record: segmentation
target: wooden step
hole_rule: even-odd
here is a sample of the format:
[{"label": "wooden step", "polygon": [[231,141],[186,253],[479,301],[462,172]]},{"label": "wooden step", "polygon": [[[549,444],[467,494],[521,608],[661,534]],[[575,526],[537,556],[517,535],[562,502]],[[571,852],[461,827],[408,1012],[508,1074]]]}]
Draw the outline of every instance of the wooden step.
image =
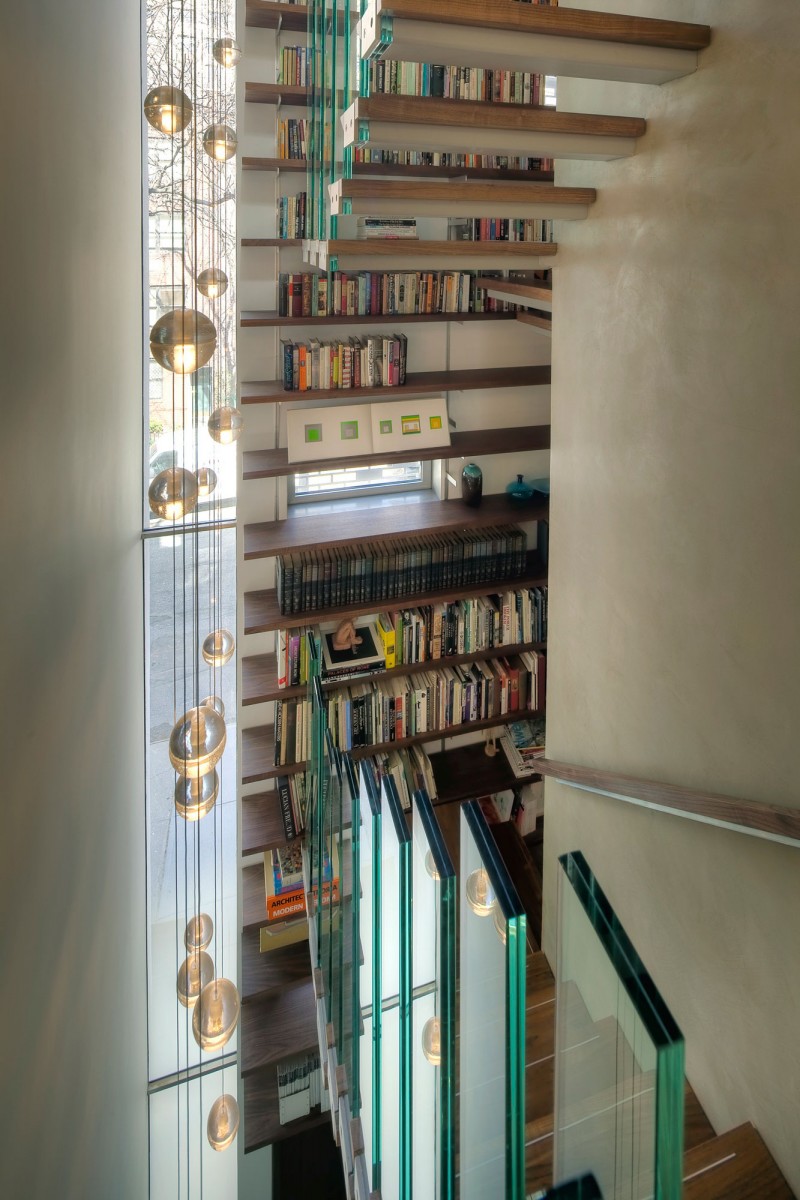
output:
[{"label": "wooden step", "polygon": [[599,160],[610,160],[634,154],[636,139],[645,132],[646,122],[640,118],[557,112],[552,109],[521,105],[393,95],[378,95],[357,99],[341,117],[345,145],[358,145],[384,149],[453,152]]},{"label": "wooden step", "polygon": [[287,841],[282,818],[279,797],[276,789],[255,795],[242,797],[242,821],[241,854],[246,856],[285,846]]},{"label": "wooden step", "polygon": [[486,292],[489,296],[511,303],[527,305],[546,312],[552,312],[552,283],[544,281],[538,281],[529,283],[503,279],[495,280],[477,281],[477,290]]},{"label": "wooden step", "polygon": [[249,103],[256,103],[286,106],[306,107],[309,103],[310,93],[306,87],[298,85],[279,84],[255,82],[245,82],[245,101]]},{"label": "wooden step", "polygon": [[521,323],[530,325],[549,337],[552,333],[552,315],[546,312],[537,310],[533,311],[521,311],[516,313],[516,320]]},{"label": "wooden step", "polygon": [[597,199],[594,188],[558,187],[544,183],[504,182],[487,182],[472,180],[401,180],[355,178],[338,180],[328,187],[332,214],[363,214],[372,216],[491,217],[514,219],[584,219],[588,214],[588,207]]},{"label": "wooden step", "polygon": [[253,929],[241,934],[241,1000],[243,1005],[268,995],[290,991],[294,988],[307,982],[311,976],[308,942],[304,941],[272,951],[261,953],[259,930]]},{"label": "wooden step", "polygon": [[273,1070],[254,1073],[243,1080],[244,1103],[243,1112],[244,1136],[244,1152],[249,1153],[325,1123],[331,1125],[331,1112],[322,1112],[318,1107],[307,1116],[283,1125],[279,1123],[279,1113],[277,1071]]},{"label": "wooden step", "polygon": [[303,260],[321,271],[398,270],[482,270],[512,268],[531,269],[548,269],[558,248],[556,243],[487,240],[483,241],[377,238],[373,239],[334,239],[323,241],[307,241],[303,243]]},{"label": "wooden step", "polygon": [[659,84],[695,71],[698,51],[710,44],[709,26],[674,21],[517,3],[512,0],[398,0],[370,0],[358,27],[363,57],[413,61],[445,61],[451,65],[526,71],[544,74]]},{"label": "wooden step", "polygon": [[684,1158],[684,1200],[793,1200],[793,1194],[760,1136],[749,1122],[688,1151]]},{"label": "wooden step", "polygon": [[287,992],[271,993],[243,1006],[240,1021],[240,1060],[242,1077],[267,1068],[273,1071],[277,1063],[296,1054],[312,1050],[317,1046],[316,1004],[309,965],[308,977],[304,983]]}]

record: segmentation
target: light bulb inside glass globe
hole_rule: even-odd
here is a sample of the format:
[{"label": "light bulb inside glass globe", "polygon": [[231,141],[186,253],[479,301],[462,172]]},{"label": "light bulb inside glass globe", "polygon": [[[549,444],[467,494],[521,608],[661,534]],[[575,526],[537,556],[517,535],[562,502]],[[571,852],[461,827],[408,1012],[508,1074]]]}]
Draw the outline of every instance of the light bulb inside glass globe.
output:
[{"label": "light bulb inside glass globe", "polygon": [[466,900],[473,912],[480,916],[487,916],[491,914],[495,898],[488,874],[484,867],[479,867],[467,877],[465,888]]},{"label": "light bulb inside glass globe", "polygon": [[209,467],[200,467],[195,474],[197,482],[199,497],[205,497],[213,493],[217,484],[217,476],[213,469]]},{"label": "light bulb inside glass globe", "polygon": [[200,777],[186,777],[180,774],[174,788],[174,801],[177,814],[188,821],[197,821],[209,813],[218,799],[220,782],[218,772],[214,769]]},{"label": "light bulb inside glass globe", "polygon": [[214,667],[224,666],[233,656],[235,649],[235,641],[232,633],[224,628],[219,628],[210,633],[203,641],[201,650],[204,661]]},{"label": "light bulb inside glass globe", "polygon": [[192,105],[188,96],[178,88],[170,86],[160,86],[150,90],[144,100],[144,114],[149,124],[159,132],[172,136],[183,131],[189,124],[192,114]]},{"label": "light bulb inside glass globe", "polygon": [[237,990],[232,982],[223,978],[218,978],[206,985],[202,990],[193,1011],[192,1022],[193,1035],[198,1045],[205,1050],[217,1050],[228,1042],[236,1029],[240,1012],[240,1002]]},{"label": "light bulb inside glass globe", "polygon": [[209,362],[216,348],[217,337],[216,328],[208,317],[194,309],[176,308],[160,317],[150,329],[150,348],[153,358],[165,369],[178,374],[190,374]]},{"label": "light bulb inside glass globe", "polygon": [[424,863],[426,871],[432,880],[437,881],[440,879],[439,873],[436,866],[432,852],[429,848],[425,857]]},{"label": "light bulb inside glass globe", "polygon": [[169,467],[155,476],[148,489],[148,500],[152,514],[167,520],[177,521],[193,511],[198,500],[198,488],[196,476],[191,472],[179,467]]},{"label": "light bulb inside glass globe", "polygon": [[243,418],[238,409],[230,406],[223,406],[213,411],[208,420],[208,431],[213,440],[220,444],[228,445],[239,438],[244,422]]},{"label": "light bulb inside glass globe", "polygon": [[441,1028],[439,1018],[434,1016],[425,1023],[422,1032],[422,1050],[427,1061],[435,1066],[439,1066],[441,1062]]},{"label": "light bulb inside glass globe", "polygon": [[200,779],[211,772],[221,757],[226,743],[226,730],[224,720],[214,709],[207,706],[197,706],[184,713],[174,726],[169,741],[169,756],[174,769],[182,776],[189,779]]},{"label": "light bulb inside glass globe", "polygon": [[240,1119],[239,1107],[235,1098],[229,1094],[225,1094],[217,1098],[210,1109],[207,1124],[207,1137],[212,1148],[217,1151],[223,1151],[231,1145],[238,1130]]},{"label": "light bulb inside glass globe", "polygon": [[217,695],[211,695],[204,698],[200,701],[201,706],[206,706],[214,709],[223,719],[225,715],[225,706],[221,697]]},{"label": "light bulb inside glass globe", "polygon": [[199,273],[196,280],[198,290],[205,296],[211,299],[215,299],[223,295],[227,290],[229,281],[225,272],[218,268],[208,268]]},{"label": "light bulb inside glass globe", "polygon": [[212,940],[214,928],[213,921],[210,915],[206,913],[201,913],[192,917],[187,924],[184,936],[184,944],[188,952],[205,950]]},{"label": "light bulb inside glass globe", "polygon": [[185,1008],[194,1006],[203,988],[207,986],[214,978],[214,965],[210,956],[204,951],[192,951],[181,965],[177,973],[176,988],[179,1001]]},{"label": "light bulb inside glass globe", "polygon": [[237,42],[233,38],[225,37],[215,41],[212,48],[212,52],[214,59],[226,68],[231,68],[237,66],[242,56],[242,52]]},{"label": "light bulb inside glass globe", "polygon": [[208,127],[203,134],[203,147],[206,153],[217,162],[225,162],[229,160],[235,155],[237,148],[237,135],[231,127],[223,123],[215,123]]}]

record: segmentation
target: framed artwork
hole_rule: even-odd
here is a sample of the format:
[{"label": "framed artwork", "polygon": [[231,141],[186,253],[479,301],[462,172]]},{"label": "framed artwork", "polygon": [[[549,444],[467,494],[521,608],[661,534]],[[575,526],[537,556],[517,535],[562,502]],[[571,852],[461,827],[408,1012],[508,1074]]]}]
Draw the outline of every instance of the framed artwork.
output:
[{"label": "framed artwork", "polygon": [[411,446],[422,448],[450,447],[450,436],[446,397],[434,397],[414,398],[413,411],[407,400],[393,401],[375,401],[370,406],[371,411],[373,452],[378,453],[382,450],[393,452],[406,450]]},{"label": "framed artwork", "polygon": [[287,442],[289,463],[329,460],[371,453],[373,449],[372,428],[369,416],[369,407],[361,405],[354,411],[354,406],[335,406],[324,408],[291,408],[286,411]]}]

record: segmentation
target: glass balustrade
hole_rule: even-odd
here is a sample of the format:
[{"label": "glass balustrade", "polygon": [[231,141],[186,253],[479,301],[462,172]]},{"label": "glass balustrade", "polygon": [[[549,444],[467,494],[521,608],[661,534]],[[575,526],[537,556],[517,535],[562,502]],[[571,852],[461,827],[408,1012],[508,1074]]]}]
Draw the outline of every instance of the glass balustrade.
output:
[{"label": "glass balustrade", "polygon": [[554,1177],[556,1183],[586,1172],[593,1172],[606,1200],[678,1200],[681,1194],[683,1139],[684,1038],[582,854],[577,852],[560,857],[555,1072]]},{"label": "glass balustrade", "polygon": [[370,770],[365,763],[359,772],[358,821],[353,821],[354,857],[354,880],[358,878],[358,931],[360,955],[359,982],[361,1009],[359,1025],[359,1068],[358,1072],[359,1108],[366,1158],[369,1165],[372,1188],[377,1190],[381,1184],[381,1031],[382,1027],[381,966],[382,943],[381,930],[381,806],[380,791]]}]

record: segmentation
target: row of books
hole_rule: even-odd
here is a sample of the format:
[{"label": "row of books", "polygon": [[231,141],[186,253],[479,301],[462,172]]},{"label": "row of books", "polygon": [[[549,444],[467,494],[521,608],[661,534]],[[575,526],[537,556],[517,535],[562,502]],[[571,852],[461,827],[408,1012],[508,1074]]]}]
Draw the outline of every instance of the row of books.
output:
[{"label": "row of books", "polygon": [[[342,751],[388,743],[518,712],[544,707],[545,657],[542,651],[532,651],[507,658],[499,658],[468,664],[457,664],[443,669],[406,676],[386,676],[354,683],[325,694],[327,722],[334,744]],[[307,760],[308,748],[301,731],[310,727],[310,700],[284,700],[276,703],[276,766],[278,754],[278,729],[282,729],[281,761],[299,763]],[[292,741],[290,731],[297,731]]]},{"label": "row of books", "polygon": [[509,763],[516,776],[521,778],[537,774],[537,760],[545,755],[545,737],[546,725],[544,716],[538,716],[530,719],[511,723],[503,728],[500,739],[502,747]]},{"label": "row of books", "polygon": [[381,777],[389,777],[393,779],[404,810],[411,811],[413,793],[418,790],[425,790],[431,799],[436,799],[436,783],[430,758],[421,744],[408,747],[379,753],[360,761],[358,765],[361,770],[371,770],[378,783]]},{"label": "row of books", "polygon": [[545,77],[529,72],[462,66],[452,66],[383,60],[370,63],[370,94],[390,94],[529,105],[545,105]]},{"label": "row of books", "polygon": [[524,171],[553,171],[553,159],[517,156],[424,151],[375,149],[368,147],[354,147],[354,162],[393,165]]},{"label": "row of books", "polygon": [[281,811],[282,822],[287,842],[292,841],[302,834],[306,826],[307,804],[307,797],[305,775],[301,773],[278,777],[276,788]]},{"label": "row of books", "polygon": [[[303,869],[302,841],[296,840],[287,846],[264,852],[264,870],[267,920],[271,921],[306,912],[306,890]],[[322,875],[323,904],[330,899],[336,901],[339,897],[339,864],[337,847],[335,839],[329,847],[325,847]]]},{"label": "row of books", "polygon": [[298,613],[428,592],[442,588],[454,589],[520,575],[525,567],[527,541],[525,531],[515,525],[464,531],[452,531],[386,541],[380,539],[357,545],[334,547],[279,556],[276,560],[276,591],[281,614]]},{"label": "row of books", "polygon": [[357,231],[359,239],[418,239],[416,218],[359,217],[357,221]]},{"label": "row of books", "polygon": [[290,86],[300,86],[311,87],[311,72],[312,52],[307,46],[298,45],[282,47],[278,62],[278,83]]},{"label": "row of books", "polygon": [[276,704],[274,727],[274,766],[279,767],[307,761],[310,756],[312,729],[310,707],[307,702],[300,704],[291,704],[281,701]]},{"label": "row of books", "polygon": [[283,385],[285,391],[310,391],[322,389],[347,389],[367,387],[391,387],[404,385],[406,378],[407,354],[407,335],[394,333],[389,335],[377,334],[328,342],[312,339],[308,342],[283,341]]},{"label": "row of books", "polygon": [[301,239],[305,237],[306,231],[306,192],[304,191],[292,196],[278,196],[277,217],[278,236],[282,239]]},{"label": "row of books", "polygon": [[554,238],[553,221],[549,219],[532,218],[516,219],[482,217],[451,219],[448,223],[448,240],[535,242],[552,242]]},{"label": "row of books", "polygon": [[305,119],[286,118],[279,121],[277,141],[279,158],[301,160],[307,158],[309,131],[309,122]]},{"label": "row of books", "polygon": [[285,1124],[309,1115],[312,1109],[320,1107],[321,1111],[330,1111],[330,1096],[323,1084],[319,1050],[313,1050],[277,1063],[279,1124]]},{"label": "row of books", "polygon": [[515,310],[517,306],[494,301],[476,287],[477,273],[458,271],[366,272],[336,272],[329,276],[309,272],[295,273],[280,272],[278,284],[278,310],[280,317],[299,317],[405,315],[480,312]]}]

